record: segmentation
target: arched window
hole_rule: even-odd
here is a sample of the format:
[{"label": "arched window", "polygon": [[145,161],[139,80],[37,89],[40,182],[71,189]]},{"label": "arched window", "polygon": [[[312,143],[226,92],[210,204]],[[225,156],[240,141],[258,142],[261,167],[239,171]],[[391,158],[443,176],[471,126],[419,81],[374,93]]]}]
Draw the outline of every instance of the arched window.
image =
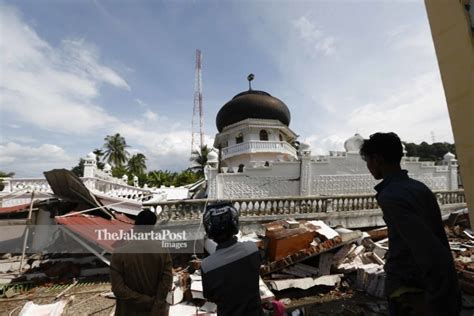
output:
[{"label": "arched window", "polygon": [[238,171],[236,172],[241,173],[244,171],[244,164],[240,164],[238,168]]},{"label": "arched window", "polygon": [[268,141],[268,132],[265,130],[261,130],[259,134],[261,142],[262,141]]},{"label": "arched window", "polygon": [[267,161],[266,160],[264,166],[268,167],[269,166],[269,162]]},{"label": "arched window", "polygon": [[282,141],[283,141],[283,137],[282,134],[279,134],[279,140]]},{"label": "arched window", "polygon": [[244,134],[240,133],[236,136],[236,143],[238,144],[243,142],[243,135]]}]

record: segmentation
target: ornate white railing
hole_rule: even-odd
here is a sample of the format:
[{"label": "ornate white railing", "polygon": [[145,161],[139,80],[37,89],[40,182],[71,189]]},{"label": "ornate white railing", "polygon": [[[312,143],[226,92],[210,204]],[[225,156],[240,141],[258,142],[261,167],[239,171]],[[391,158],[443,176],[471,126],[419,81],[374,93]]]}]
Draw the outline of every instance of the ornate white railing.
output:
[{"label": "ornate white railing", "polygon": [[[108,196],[140,201],[147,196],[152,196],[152,192],[148,189],[140,188],[96,178],[81,178],[85,186],[92,191],[96,191],[107,194]],[[11,193],[23,191],[26,192],[30,192],[34,191],[44,193],[53,193],[46,179],[42,178],[14,178],[10,179],[5,179],[3,182],[5,186],[2,193]]]},{"label": "ornate white railing", "polygon": [[2,193],[10,193],[22,191],[28,192],[37,191],[35,192],[53,193],[48,183],[45,178],[13,178],[9,179],[7,178],[2,181],[4,185],[4,189],[3,189]]},{"label": "ornate white railing", "polygon": [[222,149],[222,157],[223,159],[240,154],[247,153],[270,152],[282,153],[286,153],[296,157],[297,153],[296,149],[286,142],[278,141],[250,141],[244,143],[236,144]]},{"label": "ornate white railing", "polygon": [[[332,196],[287,197],[271,198],[244,198],[234,199],[231,201],[239,212],[241,217],[280,215],[292,216],[302,214],[355,211],[368,210],[375,210],[379,208],[374,195],[370,194],[364,194],[360,195]],[[150,204],[144,203],[144,207],[149,207],[158,214],[161,221],[178,221],[199,220],[206,204],[216,202],[216,200],[195,199],[197,200],[167,201]],[[454,191],[441,191],[435,192],[439,205],[459,204],[466,203],[463,189]]]}]

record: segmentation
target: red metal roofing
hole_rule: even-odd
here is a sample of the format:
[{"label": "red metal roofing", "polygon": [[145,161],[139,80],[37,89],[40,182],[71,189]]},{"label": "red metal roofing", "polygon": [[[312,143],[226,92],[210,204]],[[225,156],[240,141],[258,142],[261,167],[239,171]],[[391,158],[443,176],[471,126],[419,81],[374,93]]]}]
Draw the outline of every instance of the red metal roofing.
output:
[{"label": "red metal roofing", "polygon": [[17,213],[29,211],[30,204],[28,203],[26,204],[18,205],[7,207],[0,207],[0,214],[4,214]]},{"label": "red metal roofing", "polygon": [[69,230],[75,233],[85,239],[97,245],[108,252],[112,252],[117,245],[117,241],[113,240],[99,239],[99,233],[96,231],[106,229],[108,233],[119,233],[121,229],[125,232],[129,230],[133,227],[133,221],[124,215],[122,214],[114,214],[118,218],[110,220],[102,217],[84,214],[76,214],[78,215],[54,217],[58,224],[66,226]]}]

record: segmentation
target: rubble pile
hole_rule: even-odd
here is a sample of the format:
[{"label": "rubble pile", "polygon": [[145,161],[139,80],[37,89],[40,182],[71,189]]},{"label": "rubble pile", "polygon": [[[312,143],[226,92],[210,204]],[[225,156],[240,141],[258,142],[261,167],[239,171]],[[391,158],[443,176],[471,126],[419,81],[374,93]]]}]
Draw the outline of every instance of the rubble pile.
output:
[{"label": "rubble pile", "polygon": [[445,226],[445,230],[449,240],[450,246],[453,256],[456,269],[458,271],[459,283],[462,290],[467,293],[474,295],[474,235],[471,230],[460,225],[454,225],[453,227]]},{"label": "rubble pile", "polygon": [[[254,241],[261,251],[263,259],[261,267],[260,293],[263,303],[279,302],[285,306],[291,306],[293,297],[301,297],[318,294],[340,297],[352,292],[354,288],[378,297],[383,297],[384,284],[383,261],[384,254],[387,250],[386,239],[375,242],[371,239],[369,234],[343,228],[332,228],[322,221],[317,220],[309,221],[297,221],[290,219],[262,224],[264,233],[260,235],[255,233],[243,236],[239,234],[239,241]],[[202,295],[202,286],[199,266],[201,260],[193,260],[187,268],[174,270],[174,276],[173,291],[168,295],[168,302],[172,305],[170,311],[182,312],[186,308],[197,308],[203,312],[215,312],[215,305],[205,301]],[[211,253],[216,250],[211,241],[207,239],[205,248]],[[294,296],[296,292],[300,295]]]},{"label": "rubble pile", "polygon": [[[371,301],[376,297],[384,300],[385,274],[383,268],[388,247],[387,228],[383,227],[365,232],[338,227],[332,228],[320,220],[288,220],[279,220],[264,224],[259,232],[245,235],[239,234],[237,238],[241,241],[254,242],[260,250],[262,257],[260,285],[260,292],[263,305],[268,309],[284,308],[288,311],[296,311],[315,304],[317,300],[326,302],[355,298],[367,294]],[[217,306],[204,298],[200,270],[201,259],[184,254],[173,254],[174,267],[172,288],[167,297],[171,315],[189,315],[198,313],[215,316]],[[26,261],[27,272],[22,275],[23,280],[34,280],[39,277],[55,282],[95,274],[108,274],[108,268],[94,256],[79,258],[47,258],[29,257]],[[474,234],[469,228],[467,216],[453,215],[445,219],[445,228],[463,292],[474,295]],[[19,266],[17,257],[5,255],[0,261],[0,266],[5,272],[17,270]],[[204,245],[209,255],[216,250],[216,244],[211,240],[205,240]],[[387,308],[372,301],[378,311]]]}]

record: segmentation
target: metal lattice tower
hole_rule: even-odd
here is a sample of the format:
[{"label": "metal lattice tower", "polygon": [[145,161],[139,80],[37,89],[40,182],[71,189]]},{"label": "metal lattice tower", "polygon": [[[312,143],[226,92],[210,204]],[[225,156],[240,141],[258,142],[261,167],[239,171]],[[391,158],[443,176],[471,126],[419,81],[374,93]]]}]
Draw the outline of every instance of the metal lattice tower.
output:
[{"label": "metal lattice tower", "polygon": [[[202,85],[201,73],[202,65],[202,57],[200,49],[196,49],[195,79],[194,92],[194,101],[192,123],[192,133],[191,152],[200,150],[204,144],[203,117],[203,108]],[[199,119],[199,141],[196,133],[198,133],[196,125]]]}]

